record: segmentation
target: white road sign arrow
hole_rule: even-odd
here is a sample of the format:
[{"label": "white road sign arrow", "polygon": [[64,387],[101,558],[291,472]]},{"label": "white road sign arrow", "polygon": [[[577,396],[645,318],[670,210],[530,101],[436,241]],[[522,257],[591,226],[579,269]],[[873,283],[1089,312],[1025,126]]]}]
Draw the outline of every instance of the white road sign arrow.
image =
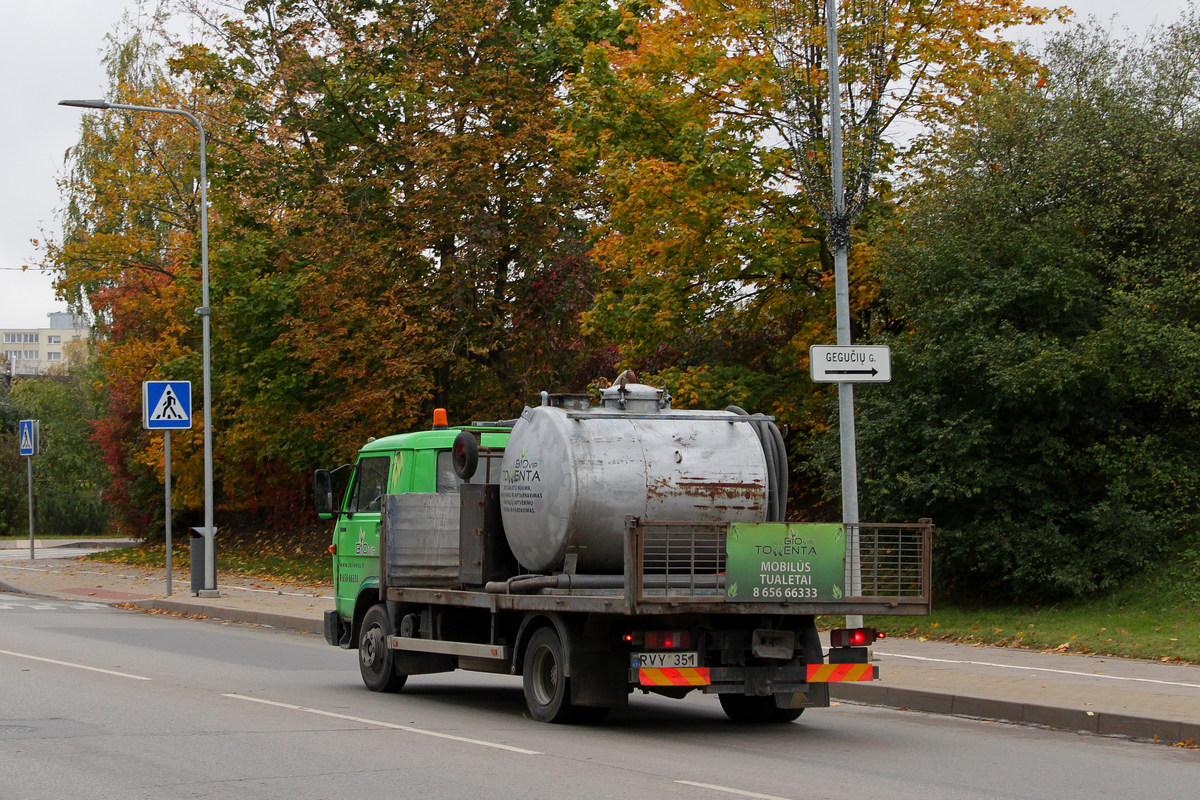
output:
[{"label": "white road sign arrow", "polygon": [[810,374],[814,382],[889,382],[891,378],[890,348],[886,346],[852,345],[848,346],[823,345],[812,345],[810,349]]}]

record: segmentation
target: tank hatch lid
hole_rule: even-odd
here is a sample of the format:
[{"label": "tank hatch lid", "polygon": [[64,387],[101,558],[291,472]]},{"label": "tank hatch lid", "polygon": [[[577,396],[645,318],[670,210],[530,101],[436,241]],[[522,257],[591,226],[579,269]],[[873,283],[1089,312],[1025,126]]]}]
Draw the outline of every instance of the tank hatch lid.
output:
[{"label": "tank hatch lid", "polygon": [[640,412],[644,413],[670,409],[670,398],[665,388],[656,388],[645,384],[629,383],[624,385],[620,384],[601,390],[601,406],[607,409]]}]

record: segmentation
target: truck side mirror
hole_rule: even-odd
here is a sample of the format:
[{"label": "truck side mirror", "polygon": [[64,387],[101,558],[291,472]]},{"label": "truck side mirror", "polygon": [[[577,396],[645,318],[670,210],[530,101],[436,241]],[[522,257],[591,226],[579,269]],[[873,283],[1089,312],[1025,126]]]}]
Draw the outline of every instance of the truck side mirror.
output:
[{"label": "truck side mirror", "polygon": [[333,518],[333,492],[331,471],[324,469],[317,469],[314,474],[314,483],[315,506],[319,518],[325,520]]}]

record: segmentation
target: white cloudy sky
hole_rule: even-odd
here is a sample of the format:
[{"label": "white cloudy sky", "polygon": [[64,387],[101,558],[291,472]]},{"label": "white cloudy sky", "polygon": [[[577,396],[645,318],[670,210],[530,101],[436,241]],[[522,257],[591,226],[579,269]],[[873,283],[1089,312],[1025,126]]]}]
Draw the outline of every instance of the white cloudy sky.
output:
[{"label": "white cloudy sky", "polygon": [[[6,3],[4,45],[0,49],[0,192],[0,327],[44,327],[47,313],[65,309],[65,304],[55,299],[50,276],[21,266],[37,264],[37,253],[30,240],[41,237],[43,229],[55,234],[59,201],[55,180],[62,174],[64,153],[77,138],[80,110],[57,107],[57,100],[102,97],[105,80],[100,58],[105,34],[111,32],[127,10],[137,14],[137,0],[37,0]],[[1094,15],[1105,21],[1115,16],[1116,27],[1139,31],[1152,22],[1171,22],[1186,5],[1188,0],[1045,0],[1044,5],[1068,4],[1082,17]]]}]

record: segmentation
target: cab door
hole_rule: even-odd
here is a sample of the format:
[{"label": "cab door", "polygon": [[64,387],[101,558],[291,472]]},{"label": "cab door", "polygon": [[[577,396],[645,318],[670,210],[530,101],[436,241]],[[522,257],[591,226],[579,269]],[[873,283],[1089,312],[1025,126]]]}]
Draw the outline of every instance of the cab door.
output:
[{"label": "cab door", "polygon": [[336,585],[335,591],[337,610],[344,618],[352,618],[356,600],[363,588],[378,585],[379,567],[379,537],[383,497],[388,491],[394,453],[364,455],[359,459],[344,498],[343,513],[339,515],[335,540],[334,568]]}]

